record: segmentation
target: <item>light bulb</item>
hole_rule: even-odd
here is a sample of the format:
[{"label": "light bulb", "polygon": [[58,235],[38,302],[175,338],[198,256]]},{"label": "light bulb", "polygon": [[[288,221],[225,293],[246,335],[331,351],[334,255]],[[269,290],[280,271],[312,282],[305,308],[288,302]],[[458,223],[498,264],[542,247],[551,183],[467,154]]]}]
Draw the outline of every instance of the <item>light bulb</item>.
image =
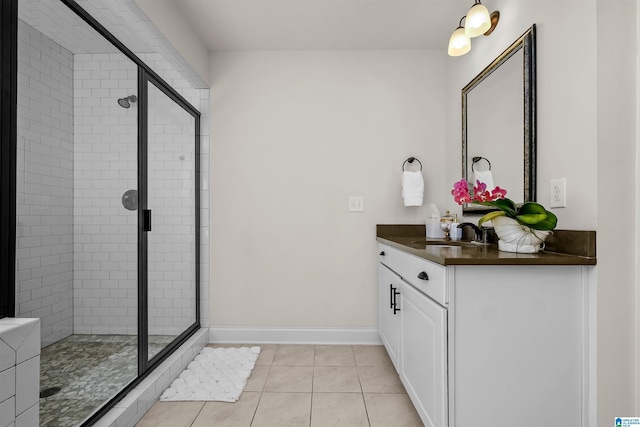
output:
[{"label": "light bulb", "polygon": [[478,1],[477,3],[472,6],[466,16],[465,25],[465,33],[470,38],[479,36],[485,33],[491,26],[491,20],[487,8]]},{"label": "light bulb", "polygon": [[465,33],[465,29],[461,26],[455,30],[451,36],[449,43],[448,50],[448,54],[451,56],[460,56],[465,54],[470,51],[471,47],[471,42],[469,38]]}]

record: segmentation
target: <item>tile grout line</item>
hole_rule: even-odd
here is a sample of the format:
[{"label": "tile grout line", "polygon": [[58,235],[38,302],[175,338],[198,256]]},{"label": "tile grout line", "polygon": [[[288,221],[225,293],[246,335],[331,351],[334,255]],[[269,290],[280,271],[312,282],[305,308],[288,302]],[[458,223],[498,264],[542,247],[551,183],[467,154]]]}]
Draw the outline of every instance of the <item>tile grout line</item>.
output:
[{"label": "tile grout line", "polygon": [[312,375],[311,394],[310,398],[309,419],[309,427],[311,427],[313,418],[313,408],[314,394],[315,372],[316,363],[315,359],[316,353],[316,345],[313,346],[312,368],[311,366],[312,371]]},{"label": "tile grout line", "polygon": [[190,423],[189,426],[193,426],[201,412],[202,412],[206,404],[206,401],[204,401],[203,400],[202,405],[198,411],[195,415],[193,419]]},{"label": "tile grout line", "polygon": [[368,426],[371,427],[371,420],[369,415],[369,411],[364,396],[364,390],[362,384],[362,382],[360,376],[359,366],[357,360],[355,356],[355,350],[352,345],[352,350],[354,355],[354,359],[356,367],[356,373],[358,378],[358,382],[360,387],[360,392],[365,410],[365,412],[367,419]]},{"label": "tile grout line", "polygon": [[[255,408],[253,412],[253,415],[251,420],[250,427],[254,424],[258,409],[263,396],[265,387],[266,387],[266,383],[271,371],[271,369],[273,365],[273,361],[275,358],[275,353],[277,352],[278,346],[276,343],[276,347],[274,351],[274,355],[270,362],[267,366],[268,366],[268,371],[266,375],[264,384],[262,385],[259,398]],[[266,365],[261,365],[264,366]]]}]

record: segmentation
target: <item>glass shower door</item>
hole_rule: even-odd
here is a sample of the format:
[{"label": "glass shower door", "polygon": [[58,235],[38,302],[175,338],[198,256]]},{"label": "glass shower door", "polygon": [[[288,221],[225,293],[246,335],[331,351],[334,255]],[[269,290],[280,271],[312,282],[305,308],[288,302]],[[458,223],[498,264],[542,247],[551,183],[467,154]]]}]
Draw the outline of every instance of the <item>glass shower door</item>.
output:
[{"label": "glass shower door", "polygon": [[[16,260],[15,267],[16,317],[41,318],[40,395],[40,425],[75,426],[85,421],[138,377],[138,208],[127,203],[126,194],[135,194],[138,184],[138,65],[61,2],[20,0],[18,7],[17,62],[18,84],[16,162]],[[0,390],[6,385],[0,379]]]},{"label": "glass shower door", "polygon": [[147,81],[148,102],[147,113],[147,133],[146,156],[147,181],[145,222],[147,241],[148,350],[149,361],[196,322],[196,247],[197,243],[196,198],[196,167],[197,163],[196,140],[196,118],[151,81]]}]

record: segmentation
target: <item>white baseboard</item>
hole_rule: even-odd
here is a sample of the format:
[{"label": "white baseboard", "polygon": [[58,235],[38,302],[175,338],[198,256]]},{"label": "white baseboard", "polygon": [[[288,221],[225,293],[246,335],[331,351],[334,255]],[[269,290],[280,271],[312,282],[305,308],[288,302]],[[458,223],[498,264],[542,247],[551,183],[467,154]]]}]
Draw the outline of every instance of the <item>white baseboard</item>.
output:
[{"label": "white baseboard", "polygon": [[209,343],[276,344],[344,344],[376,345],[381,344],[377,328],[296,328],[240,327],[209,327]]}]

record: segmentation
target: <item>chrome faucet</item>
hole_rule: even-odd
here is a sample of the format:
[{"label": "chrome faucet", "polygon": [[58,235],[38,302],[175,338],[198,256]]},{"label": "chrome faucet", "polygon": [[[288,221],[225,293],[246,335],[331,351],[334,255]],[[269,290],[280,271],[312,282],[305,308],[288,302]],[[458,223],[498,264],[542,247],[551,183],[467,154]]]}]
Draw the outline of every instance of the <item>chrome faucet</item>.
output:
[{"label": "chrome faucet", "polygon": [[475,237],[473,241],[477,243],[484,244],[488,244],[488,230],[485,226],[481,228],[474,224],[469,222],[463,222],[458,225],[458,228],[462,229],[466,226],[471,227],[474,231]]}]

